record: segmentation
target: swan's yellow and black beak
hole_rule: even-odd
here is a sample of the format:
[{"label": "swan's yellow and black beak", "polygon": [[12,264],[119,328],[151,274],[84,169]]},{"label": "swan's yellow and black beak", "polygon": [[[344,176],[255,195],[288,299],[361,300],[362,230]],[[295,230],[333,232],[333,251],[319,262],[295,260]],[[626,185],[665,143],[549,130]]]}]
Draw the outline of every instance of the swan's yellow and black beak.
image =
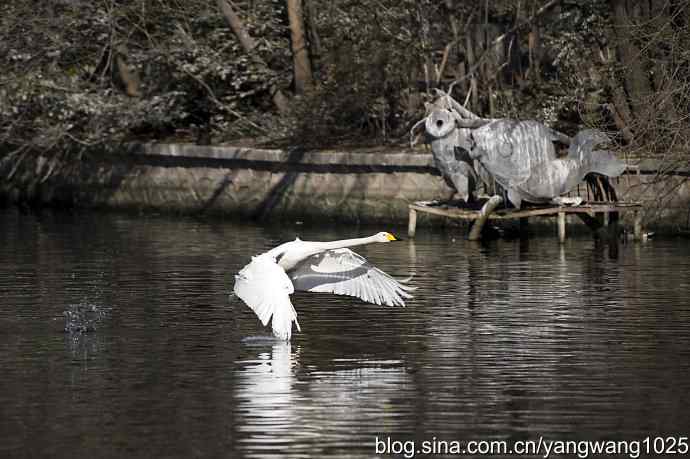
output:
[{"label": "swan's yellow and black beak", "polygon": [[399,241],[403,239],[397,237],[391,233],[387,232],[389,233],[386,233],[389,241]]}]

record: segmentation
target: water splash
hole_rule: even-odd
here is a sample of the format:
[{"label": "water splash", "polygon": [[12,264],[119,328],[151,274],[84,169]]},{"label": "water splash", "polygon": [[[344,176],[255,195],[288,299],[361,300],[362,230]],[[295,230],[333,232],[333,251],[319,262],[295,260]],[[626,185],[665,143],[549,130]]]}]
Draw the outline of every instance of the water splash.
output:
[{"label": "water splash", "polygon": [[64,332],[71,335],[89,333],[96,331],[108,313],[107,309],[92,303],[83,302],[79,303],[68,305],[63,314],[65,321]]}]

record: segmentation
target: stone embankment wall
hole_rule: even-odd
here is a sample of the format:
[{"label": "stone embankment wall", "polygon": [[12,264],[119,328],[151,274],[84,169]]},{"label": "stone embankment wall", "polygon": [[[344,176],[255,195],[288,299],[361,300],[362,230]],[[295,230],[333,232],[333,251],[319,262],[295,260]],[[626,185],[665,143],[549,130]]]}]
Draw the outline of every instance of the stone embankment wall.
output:
[{"label": "stone embankment wall", "polygon": [[[220,213],[256,218],[332,219],[345,221],[402,223],[407,219],[409,202],[450,196],[452,192],[433,167],[431,155],[423,150],[418,152],[397,152],[372,150],[353,152],[330,151],[314,152],[166,144],[143,144],[130,147],[118,154],[90,155],[69,162],[38,157],[24,160],[22,166],[0,185],[0,192],[9,199],[103,208],[167,211],[185,213]],[[1,175],[7,177],[7,170],[0,170]]]},{"label": "stone embankment wall", "polygon": [[[78,160],[36,156],[24,157],[19,167],[6,157],[0,157],[0,195],[7,200],[133,210],[149,210],[188,213],[219,213],[249,218],[290,218],[304,220],[320,219],[365,222],[405,223],[408,215],[408,202],[447,198],[453,193],[433,166],[431,154],[423,149],[396,152],[391,150],[325,151],[314,152],[173,144],[141,144],[126,147],[116,154],[87,154]],[[648,227],[687,228],[690,208],[690,185],[687,171],[659,176],[655,162],[643,162],[614,182],[621,200],[642,200],[647,208],[645,223]]]}]

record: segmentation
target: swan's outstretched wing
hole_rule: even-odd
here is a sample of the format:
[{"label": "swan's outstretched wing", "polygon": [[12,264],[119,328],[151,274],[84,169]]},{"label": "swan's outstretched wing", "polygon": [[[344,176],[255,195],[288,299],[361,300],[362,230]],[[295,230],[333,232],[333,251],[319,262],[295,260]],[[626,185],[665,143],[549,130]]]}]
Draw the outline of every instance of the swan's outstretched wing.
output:
[{"label": "swan's outstretched wing", "polygon": [[324,292],[358,297],[368,303],[405,306],[404,299],[413,297],[408,292],[414,289],[405,285],[369,263],[365,258],[345,248],[326,251],[310,256],[287,273],[294,286],[295,290],[315,292]]},{"label": "swan's outstretched wing", "polygon": [[283,269],[276,263],[274,258],[265,254],[257,256],[235,276],[234,292],[241,299],[255,312],[265,327],[272,316],[272,328],[275,336],[281,339],[289,340],[291,336],[292,322],[294,321],[299,331],[300,329],[295,310],[288,296],[294,292],[293,284]]}]

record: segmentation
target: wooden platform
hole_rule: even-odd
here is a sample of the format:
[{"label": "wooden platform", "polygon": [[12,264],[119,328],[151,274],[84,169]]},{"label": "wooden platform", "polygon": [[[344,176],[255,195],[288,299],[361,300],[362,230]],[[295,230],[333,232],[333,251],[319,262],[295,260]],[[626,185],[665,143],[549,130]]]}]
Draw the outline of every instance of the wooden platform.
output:
[{"label": "wooden platform", "polygon": [[[558,234],[560,242],[564,242],[566,235],[566,214],[584,214],[593,218],[601,216],[604,226],[608,224],[610,213],[634,212],[634,240],[641,240],[642,236],[641,215],[642,206],[639,202],[585,202],[577,206],[566,206],[550,205],[517,209],[498,209],[488,215],[485,219],[502,220],[521,219],[523,223],[530,217],[550,217],[554,216],[558,218]],[[417,212],[431,214],[453,219],[478,220],[483,212],[479,210],[440,205],[435,201],[419,201],[409,205],[408,233],[409,237],[414,237],[416,232]]]}]

